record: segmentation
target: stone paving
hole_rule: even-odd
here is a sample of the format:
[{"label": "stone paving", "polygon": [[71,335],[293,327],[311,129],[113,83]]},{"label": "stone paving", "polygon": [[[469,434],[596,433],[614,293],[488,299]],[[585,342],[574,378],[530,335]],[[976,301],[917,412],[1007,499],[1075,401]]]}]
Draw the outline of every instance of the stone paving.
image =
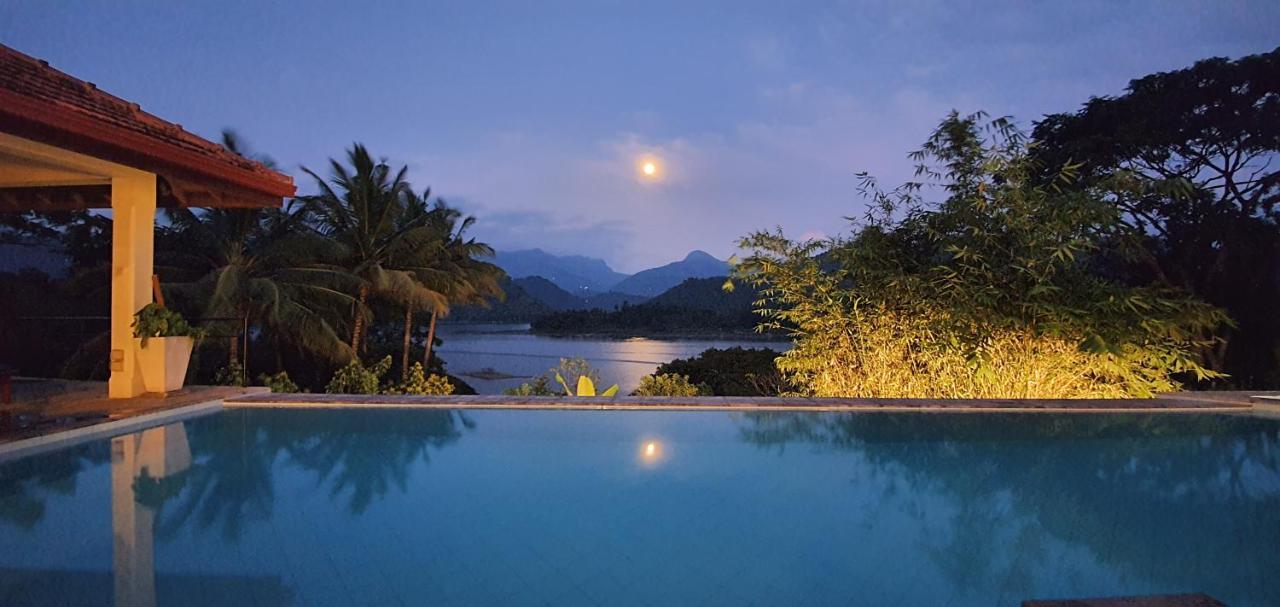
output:
[{"label": "stone paving", "polygon": [[16,385],[13,404],[0,407],[0,443],[41,436],[111,421],[264,391],[266,388],[249,388],[222,386],[190,386],[166,395],[148,395],[127,399],[107,399],[105,382],[59,382],[64,384],[41,390],[25,390]]}]

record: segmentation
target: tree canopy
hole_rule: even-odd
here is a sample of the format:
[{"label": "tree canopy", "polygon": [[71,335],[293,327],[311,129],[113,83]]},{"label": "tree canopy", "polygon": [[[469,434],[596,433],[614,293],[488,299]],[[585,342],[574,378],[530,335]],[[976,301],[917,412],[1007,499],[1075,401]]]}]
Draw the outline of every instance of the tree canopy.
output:
[{"label": "tree canopy", "polygon": [[[871,177],[864,175],[863,190],[873,209],[849,237],[796,243],[777,232],[755,232],[740,243],[751,253],[738,268],[738,276],[761,288],[761,327],[789,330],[797,343],[777,363],[802,392],[823,396],[993,398],[1146,397],[1178,387],[1177,374],[1208,378],[1215,373],[1199,364],[1193,352],[1225,318],[1221,311],[1168,288],[1126,286],[1092,273],[1088,261],[1120,226],[1117,210],[1089,190],[1071,187],[1076,176],[1067,168],[1045,183],[1023,137],[1005,118],[982,125],[983,115],[962,117],[952,112],[913,156],[920,180],[883,192]],[[936,191],[943,197],[935,203],[925,198]]]},{"label": "tree canopy", "polygon": [[1103,270],[1132,284],[1160,283],[1181,288],[1229,311],[1236,327],[1224,326],[1217,346],[1201,351],[1207,364],[1230,375],[1232,384],[1255,387],[1280,385],[1280,318],[1270,304],[1280,298],[1280,171],[1274,162],[1280,150],[1280,54],[1279,50],[1232,60],[1218,58],[1203,60],[1186,69],[1149,75],[1131,82],[1122,96],[1092,98],[1077,112],[1047,116],[1035,126],[1033,151],[1047,180],[1065,168],[1078,170],[1082,187],[1096,187],[1105,200],[1120,211],[1120,220],[1132,229],[1110,243],[1112,250],[1124,253],[1099,260]]}]

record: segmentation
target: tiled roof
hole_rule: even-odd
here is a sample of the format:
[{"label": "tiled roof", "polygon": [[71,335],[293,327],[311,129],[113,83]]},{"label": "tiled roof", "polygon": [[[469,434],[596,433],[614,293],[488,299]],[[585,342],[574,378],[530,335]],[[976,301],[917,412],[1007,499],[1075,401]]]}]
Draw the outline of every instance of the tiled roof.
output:
[{"label": "tiled roof", "polygon": [[146,143],[150,155],[163,157],[166,151],[183,160],[179,164],[188,169],[199,171],[202,164],[225,176],[228,170],[241,174],[237,180],[262,185],[264,189],[292,193],[292,178],[268,168],[260,163],[237,155],[223,147],[184,130],[180,125],[166,121],[142,110],[138,104],[127,101],[99,89],[94,84],[78,79],[49,66],[47,62],[34,58],[0,44],[0,93],[8,92],[37,103],[51,115],[81,117],[105,127],[105,132],[125,131],[144,138],[133,140]]}]

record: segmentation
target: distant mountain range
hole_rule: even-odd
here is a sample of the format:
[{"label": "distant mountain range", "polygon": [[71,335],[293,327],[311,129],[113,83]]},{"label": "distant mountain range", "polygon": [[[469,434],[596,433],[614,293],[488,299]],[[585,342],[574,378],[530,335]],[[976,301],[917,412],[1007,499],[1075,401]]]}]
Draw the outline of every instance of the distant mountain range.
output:
[{"label": "distant mountain range", "polygon": [[613,286],[613,290],[618,292],[649,297],[657,296],[691,278],[723,277],[729,273],[729,264],[702,251],[696,250],[687,255],[683,260],[639,272],[622,280]]},{"label": "distant mountain range", "polygon": [[613,310],[622,306],[641,303],[649,298],[613,292],[607,292],[586,297],[575,296],[539,275],[515,279],[506,279],[502,285],[506,299],[490,301],[488,306],[464,306],[455,308],[448,317],[451,322],[488,322],[492,323],[527,322],[559,312],[590,309]]},{"label": "distant mountain range", "polygon": [[528,322],[554,313],[575,310],[594,310],[613,311],[625,305],[637,305],[658,297],[667,297],[663,305],[688,306],[687,296],[681,294],[689,289],[691,279],[715,279],[705,283],[718,285],[729,272],[729,264],[702,251],[693,251],[682,260],[629,275],[614,271],[603,260],[581,256],[557,256],[538,249],[498,253],[495,262],[511,276],[503,285],[506,296],[505,301],[495,301],[487,308],[472,306],[458,308],[451,316],[451,320],[466,322]]},{"label": "distant mountain range", "polygon": [[535,333],[558,335],[611,335],[621,337],[650,336],[699,336],[751,334],[760,317],[753,313],[753,304],[759,294],[749,285],[740,285],[730,293],[723,290],[724,276],[690,279],[643,303],[619,307],[613,310],[581,309],[559,311],[531,320],[532,327]]},{"label": "distant mountain range", "polygon": [[600,259],[576,255],[568,256],[557,256],[538,249],[498,252],[493,262],[506,271],[511,278],[517,279],[535,276],[542,277],[569,293],[578,297],[607,292],[629,275],[614,271],[606,262]]},{"label": "distant mountain range", "polygon": [[749,284],[737,282],[731,291],[724,290],[726,275],[712,277],[687,279],[676,286],[645,302],[647,306],[736,313],[741,312],[750,313],[759,297],[758,291]]},{"label": "distant mountain range", "polygon": [[540,277],[573,296],[587,298],[612,292],[647,297],[656,296],[690,278],[701,278],[727,275],[729,264],[702,251],[693,251],[682,260],[629,275],[615,271],[604,260],[582,256],[557,256],[538,249],[498,252],[493,262],[505,270],[512,279]]},{"label": "distant mountain range", "polygon": [[551,314],[558,311],[545,302],[529,293],[509,278],[505,278],[501,285],[505,294],[505,299],[492,301],[486,306],[472,305],[454,307],[447,318],[448,322],[522,323]]},{"label": "distant mountain range", "polygon": [[611,291],[595,295],[580,297],[566,291],[542,276],[531,276],[512,280],[512,282],[531,296],[540,300],[554,310],[589,309],[599,309],[610,310],[625,303],[632,304],[641,303],[649,298]]}]

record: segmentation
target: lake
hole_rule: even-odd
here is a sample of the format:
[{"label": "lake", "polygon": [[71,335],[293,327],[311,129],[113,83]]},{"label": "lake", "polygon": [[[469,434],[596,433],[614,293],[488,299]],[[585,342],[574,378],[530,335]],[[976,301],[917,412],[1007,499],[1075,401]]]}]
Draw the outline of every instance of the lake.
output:
[{"label": "lake", "polygon": [[[618,383],[624,395],[634,389],[642,377],[652,373],[659,365],[675,359],[696,356],[708,348],[765,347],[781,351],[790,348],[789,342],[742,339],[671,339],[543,336],[530,334],[528,324],[441,324],[437,331],[443,343],[437,350],[451,374],[461,377],[480,394],[497,394],[526,382],[556,366],[561,358],[583,357],[598,371],[603,388]],[[517,377],[510,379],[482,379],[469,375],[487,369]]]}]

